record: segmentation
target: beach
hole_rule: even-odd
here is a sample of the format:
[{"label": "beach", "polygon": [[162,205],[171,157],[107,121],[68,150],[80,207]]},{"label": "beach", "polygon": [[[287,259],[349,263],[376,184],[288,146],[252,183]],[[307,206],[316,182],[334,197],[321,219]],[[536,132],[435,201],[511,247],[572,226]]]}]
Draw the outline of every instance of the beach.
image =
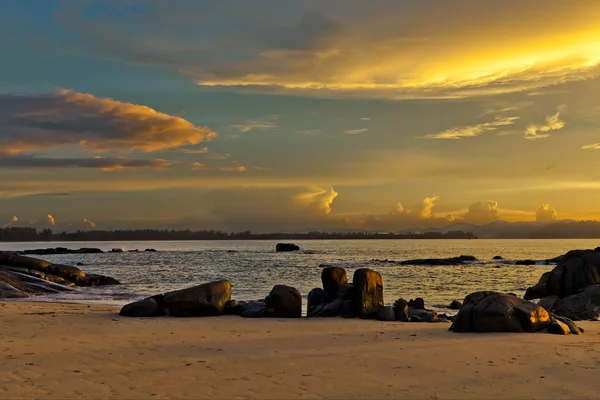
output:
[{"label": "beach", "polygon": [[159,398],[213,398],[234,399],[257,398],[279,399],[298,398],[401,398],[446,399],[600,398],[600,383],[597,378],[597,370],[600,365],[600,322],[577,322],[585,331],[584,335],[516,334],[460,334],[449,332],[447,323],[407,323],[335,318],[301,319],[245,319],[234,316],[206,318],[127,318],[118,316],[118,307],[66,303],[0,302],[0,398],[121,398],[136,399]]}]

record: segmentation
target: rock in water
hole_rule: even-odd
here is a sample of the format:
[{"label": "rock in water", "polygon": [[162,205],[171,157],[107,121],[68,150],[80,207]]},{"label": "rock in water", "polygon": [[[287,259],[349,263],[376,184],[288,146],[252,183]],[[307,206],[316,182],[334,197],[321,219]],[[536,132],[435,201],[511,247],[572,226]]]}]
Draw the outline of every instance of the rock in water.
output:
[{"label": "rock in water", "polygon": [[299,251],[300,247],[292,243],[278,243],[276,246],[276,252],[288,252]]},{"label": "rock in water", "polygon": [[167,313],[164,307],[164,295],[157,295],[125,305],[120,311],[119,315],[127,317],[154,317],[163,316]]},{"label": "rock in water", "polygon": [[425,309],[425,305],[424,300],[423,298],[417,298],[413,300],[412,299],[408,301],[408,306],[409,308],[418,309]]},{"label": "rock in water", "polygon": [[570,333],[570,328],[564,323],[556,319],[551,319],[551,320],[547,328],[548,333],[555,334],[566,335]]},{"label": "rock in water", "polygon": [[502,260],[505,259],[501,256],[495,256],[491,259],[496,260]]},{"label": "rock in water", "polygon": [[396,321],[394,308],[391,306],[385,306],[381,308],[380,308],[378,313],[376,319],[380,321]]},{"label": "rock in water", "polygon": [[290,318],[300,318],[302,313],[302,300],[300,292],[296,289],[292,287],[284,285],[275,285],[265,300],[267,311],[275,317]]},{"label": "rock in water", "polygon": [[353,304],[354,310],[356,315],[363,319],[375,319],[380,308],[384,306],[382,275],[376,271],[366,268],[355,270],[353,278],[354,293]]},{"label": "rock in water", "polygon": [[164,295],[165,306],[170,315],[178,317],[205,316],[215,316],[223,314],[225,305],[231,298],[231,284],[227,279],[214,282],[208,283],[193,287],[167,293]]},{"label": "rock in water", "polygon": [[331,302],[332,298],[323,289],[319,288],[313,288],[309,293],[307,299],[308,304],[306,309],[310,309],[312,307],[317,306],[321,304],[326,304]]},{"label": "rock in water", "polygon": [[92,286],[101,286],[116,285],[120,285],[119,281],[111,277],[106,276],[97,274],[86,274],[85,276],[77,278],[75,282],[77,286],[87,287]]},{"label": "rock in water", "polygon": [[462,306],[462,302],[457,300],[453,300],[449,306],[448,308],[452,310],[459,310]]},{"label": "rock in water", "polygon": [[396,300],[393,306],[395,313],[395,317],[397,321],[408,322],[409,322],[409,307],[407,302],[403,299],[399,299],[397,300]]},{"label": "rock in water", "polygon": [[343,268],[334,266],[327,266],[322,270],[321,277],[322,282],[325,292],[327,292],[332,299],[335,299],[338,291],[341,286],[348,283],[347,271]]},{"label": "rock in water", "polygon": [[493,292],[475,292],[466,297],[460,310],[454,319],[450,330],[456,332],[537,332],[546,328],[550,322],[550,316],[545,309],[534,303],[508,294]]},{"label": "rock in water", "polygon": [[552,295],[556,295],[562,298],[568,296],[575,294],[580,290],[592,285],[600,284],[600,249],[593,250],[576,250],[570,251],[560,258],[558,265],[551,271],[542,275],[539,282],[535,286],[528,288],[524,298],[528,299],[542,298]]}]

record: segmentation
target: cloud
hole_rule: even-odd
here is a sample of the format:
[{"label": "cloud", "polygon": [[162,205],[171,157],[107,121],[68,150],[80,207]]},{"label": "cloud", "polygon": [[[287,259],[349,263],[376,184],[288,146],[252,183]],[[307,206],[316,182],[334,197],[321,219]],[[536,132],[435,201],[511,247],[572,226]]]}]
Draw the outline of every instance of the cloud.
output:
[{"label": "cloud", "polygon": [[530,140],[534,140],[548,137],[550,136],[547,132],[554,130],[560,130],[565,126],[565,122],[560,119],[560,115],[561,111],[559,110],[554,114],[550,116],[546,117],[546,124],[532,124],[528,126],[525,131],[525,138]]},{"label": "cloud", "polygon": [[90,94],[79,93],[64,89],[50,94],[28,95],[0,94],[0,147],[4,153],[17,154],[28,151],[45,150],[75,145],[95,152],[112,151],[133,151],[152,152],[196,144],[213,139],[217,134],[205,127],[197,126],[184,119],[162,113],[148,107],[119,101],[108,98],[97,98]]},{"label": "cloud", "polygon": [[179,153],[188,154],[207,154],[209,151],[208,147],[200,147],[202,148],[192,149],[185,148],[175,149],[174,151]]},{"label": "cloud", "polygon": [[84,217],[83,222],[89,226],[89,228],[94,229],[96,226],[96,224],[92,221],[89,220],[85,218]]},{"label": "cloud", "polygon": [[353,129],[344,131],[345,134],[350,135],[357,135],[368,131],[368,128],[365,128],[361,129]]},{"label": "cloud", "polygon": [[479,225],[490,223],[496,221],[500,219],[498,213],[498,201],[491,201],[484,202],[479,202],[471,204],[468,208],[468,211],[461,217],[465,222],[474,224]]},{"label": "cloud", "polygon": [[243,133],[246,133],[253,130],[261,130],[261,131],[274,129],[278,127],[273,121],[269,121],[263,120],[265,121],[247,121],[237,124],[231,125],[231,127]]},{"label": "cloud", "polygon": [[585,145],[580,148],[582,149],[590,149],[599,150],[600,148],[600,143],[595,143],[593,144]]},{"label": "cloud", "polygon": [[369,121],[372,119],[368,117],[361,117],[360,120],[363,121]]},{"label": "cloud", "polygon": [[[313,96],[406,98],[431,97],[458,97],[531,90],[575,80],[582,80],[597,74],[600,51],[597,22],[600,6],[596,0],[530,0],[525,2],[518,0],[434,0],[418,2],[380,2],[376,5],[357,0],[284,2],[274,0],[234,7],[226,1],[218,5],[187,1],[174,8],[154,2],[141,15],[133,2],[111,7],[104,13],[97,11],[99,3],[71,5],[57,15],[63,26],[75,30],[84,51],[100,53],[107,57],[182,71],[204,86],[271,93],[287,93]],[[230,29],[219,29],[218,21],[230,21]]]},{"label": "cloud", "polygon": [[[240,165],[230,166],[218,167],[214,167],[208,166],[199,162],[194,162],[191,166],[191,170],[199,170],[206,171],[210,170],[214,171],[233,172],[243,173],[248,171],[248,167]],[[263,170],[258,167],[256,168],[252,168],[258,170]]]},{"label": "cloud", "polygon": [[327,189],[313,188],[306,192],[295,195],[293,199],[304,207],[318,210],[326,215],[330,213],[333,202],[338,195],[339,194],[331,187]]},{"label": "cloud", "polygon": [[51,225],[55,225],[55,218],[50,214],[48,214],[47,217],[48,223]]},{"label": "cloud", "polygon": [[299,130],[296,132],[310,136],[320,135],[318,134],[322,133],[322,131],[318,129],[307,129],[303,130]]},{"label": "cloud", "polygon": [[17,222],[19,220],[17,216],[13,216],[11,220],[13,222]]},{"label": "cloud", "polygon": [[557,213],[555,209],[550,208],[548,204],[542,204],[536,211],[536,221],[543,222],[550,222],[555,221],[557,217]]},{"label": "cloud", "polygon": [[174,164],[174,162],[162,159],[132,159],[123,157],[101,158],[103,157],[83,158],[59,158],[37,157],[30,155],[3,156],[4,157],[0,156],[0,168],[8,168],[27,169],[31,168],[48,169],[83,168],[99,169],[105,171],[114,171],[126,169],[151,168],[159,170],[163,170],[168,168]]},{"label": "cloud", "polygon": [[514,124],[521,117],[508,117],[496,116],[493,121],[474,125],[451,128],[438,133],[424,135],[424,138],[431,139],[460,139],[470,137],[475,137],[485,133],[495,131],[501,127]]}]

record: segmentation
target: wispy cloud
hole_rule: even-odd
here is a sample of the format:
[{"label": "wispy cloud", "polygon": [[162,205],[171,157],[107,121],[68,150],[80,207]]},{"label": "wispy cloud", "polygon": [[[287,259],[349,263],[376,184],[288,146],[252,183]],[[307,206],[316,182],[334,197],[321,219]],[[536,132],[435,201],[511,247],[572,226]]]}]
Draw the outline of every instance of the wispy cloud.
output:
[{"label": "wispy cloud", "polygon": [[50,214],[47,215],[47,220],[50,225],[55,225],[55,221],[56,222],[54,217]]},{"label": "wispy cloud", "polygon": [[454,127],[438,133],[428,134],[424,136],[424,138],[431,139],[459,139],[478,136],[488,132],[496,131],[501,127],[514,124],[521,117],[512,116],[514,117],[505,117],[497,116],[493,121],[482,123],[481,124],[458,127]]},{"label": "wispy cloud", "polygon": [[368,117],[361,117],[360,120],[363,121],[369,121],[372,119]]},{"label": "wispy cloud", "polygon": [[560,115],[561,111],[559,110],[554,114],[550,116],[546,117],[546,121],[545,124],[532,124],[528,126],[525,131],[525,138],[531,140],[546,138],[550,136],[547,132],[555,130],[560,130],[565,126],[565,122],[560,119]]},{"label": "wispy cloud", "polygon": [[350,135],[356,135],[361,134],[368,131],[368,128],[363,128],[361,129],[352,129],[344,131],[345,134]]},{"label": "wispy cloud", "polygon": [[314,136],[318,135],[323,132],[322,131],[318,129],[307,129],[303,130],[299,130],[296,132],[310,136]]},{"label": "wispy cloud", "polygon": [[593,144],[585,145],[580,148],[582,149],[589,149],[600,150],[600,143],[595,143]]},{"label": "wispy cloud", "polygon": [[245,133],[249,132],[253,130],[259,130],[261,131],[274,129],[278,127],[278,126],[274,121],[265,119],[266,120],[251,120],[242,122],[237,124],[231,125],[232,128],[237,129],[240,133]]},{"label": "wispy cloud", "polygon": [[202,147],[200,148],[195,149],[183,148],[175,149],[174,151],[179,153],[188,154],[205,154],[209,152],[209,151],[208,147]]}]

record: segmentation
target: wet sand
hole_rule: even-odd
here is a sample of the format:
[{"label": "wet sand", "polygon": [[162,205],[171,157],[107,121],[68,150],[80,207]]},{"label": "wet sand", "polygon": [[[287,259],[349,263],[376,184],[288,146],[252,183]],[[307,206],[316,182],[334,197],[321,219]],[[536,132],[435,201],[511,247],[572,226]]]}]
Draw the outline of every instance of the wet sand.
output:
[{"label": "wet sand", "polygon": [[337,319],[243,319],[238,317],[130,319],[118,316],[116,307],[53,303],[0,302],[0,398],[116,398],[139,399],[166,398],[210,398],[233,399],[256,398],[282,399],[295,398],[354,398],[491,399],[600,398],[600,322],[580,322],[587,332],[580,336],[559,336],[547,334],[457,334],[447,331],[449,324],[405,323]]}]

